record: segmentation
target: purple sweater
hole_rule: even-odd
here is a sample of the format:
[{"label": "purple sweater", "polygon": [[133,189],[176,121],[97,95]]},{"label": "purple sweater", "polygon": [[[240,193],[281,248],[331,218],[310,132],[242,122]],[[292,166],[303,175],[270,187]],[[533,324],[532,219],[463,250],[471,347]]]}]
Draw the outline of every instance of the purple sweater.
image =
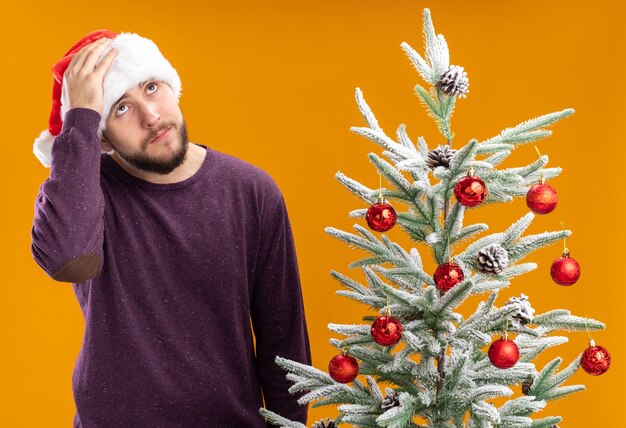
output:
[{"label": "purple sweater", "polygon": [[[72,379],[76,411],[74,428],[265,427],[266,423],[258,411],[264,400],[267,408],[291,419],[306,423],[307,407],[298,405],[296,399],[303,394],[292,395],[286,390],[293,384],[285,379],[286,372],[273,362],[277,355],[311,365],[310,350],[293,238],[282,194],[270,176],[259,168],[208,147],[204,163],[194,175],[178,183],[154,184],[129,174],[108,155],[103,153],[97,135],[100,114],[92,109],[77,108],[69,111],[53,146],[50,175],[41,186],[35,204],[31,249],[35,261],[56,281],[71,282],[85,320],[85,334]],[[256,354],[253,344],[253,330],[256,341]]]}]

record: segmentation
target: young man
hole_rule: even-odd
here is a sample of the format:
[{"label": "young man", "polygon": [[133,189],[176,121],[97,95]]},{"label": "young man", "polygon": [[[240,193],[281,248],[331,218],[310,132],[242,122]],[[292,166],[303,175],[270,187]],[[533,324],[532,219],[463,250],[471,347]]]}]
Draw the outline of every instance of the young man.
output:
[{"label": "young man", "polygon": [[[296,404],[299,395],[291,395],[284,371],[274,363],[276,355],[312,364],[293,239],[283,197],[269,175],[253,165],[200,144],[190,143],[178,101],[181,88],[179,76],[153,42],[137,35],[99,30],[84,37],[52,68],[55,78],[49,126],[35,142],[34,152],[43,164],[50,167],[50,176],[39,188],[32,230],[32,255],[41,268],[57,281],[71,282],[85,319],[85,335],[72,380],[76,409],[74,428],[145,427],[266,427],[257,409],[264,406],[289,418],[306,423],[307,407]],[[253,344],[252,330],[256,340],[256,356]]]}]

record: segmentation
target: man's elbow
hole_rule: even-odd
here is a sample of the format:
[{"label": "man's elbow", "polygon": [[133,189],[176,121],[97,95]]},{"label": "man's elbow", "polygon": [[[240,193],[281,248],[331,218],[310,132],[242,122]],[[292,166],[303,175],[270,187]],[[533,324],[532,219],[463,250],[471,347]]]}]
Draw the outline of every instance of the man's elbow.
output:
[{"label": "man's elbow", "polygon": [[101,273],[102,257],[99,253],[89,253],[78,256],[68,261],[55,272],[49,275],[53,280],[61,282],[80,283],[96,277]]}]

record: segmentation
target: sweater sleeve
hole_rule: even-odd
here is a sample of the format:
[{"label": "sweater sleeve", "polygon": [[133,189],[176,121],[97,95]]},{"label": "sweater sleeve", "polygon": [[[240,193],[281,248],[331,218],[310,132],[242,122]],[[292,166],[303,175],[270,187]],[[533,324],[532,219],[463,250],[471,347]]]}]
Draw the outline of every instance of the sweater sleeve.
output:
[{"label": "sweater sleeve", "polygon": [[293,237],[283,197],[279,191],[273,209],[266,211],[262,221],[260,250],[258,257],[254,286],[251,316],[256,340],[256,365],[264,396],[266,408],[292,420],[306,424],[308,405],[298,405],[297,400],[303,393],[291,395],[288,390],[292,383],[286,379],[287,372],[275,363],[275,356],[279,356],[311,366],[311,356],[298,268]]},{"label": "sweater sleeve", "polygon": [[95,110],[84,108],[77,108],[67,111],[61,132],[57,135],[52,146],[50,174],[40,187],[35,203],[35,209],[33,223],[31,230],[31,251],[34,259],[45,272],[56,281],[79,283],[95,277],[101,272],[103,258],[104,218],[104,198],[100,184],[100,171],[101,147],[97,132],[101,115]]}]

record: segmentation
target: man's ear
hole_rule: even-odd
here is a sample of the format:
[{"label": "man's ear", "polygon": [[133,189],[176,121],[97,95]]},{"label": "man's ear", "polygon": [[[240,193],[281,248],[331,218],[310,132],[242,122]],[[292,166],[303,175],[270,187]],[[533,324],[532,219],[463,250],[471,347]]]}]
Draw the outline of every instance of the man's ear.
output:
[{"label": "man's ear", "polygon": [[112,151],[113,149],[112,147],[107,140],[106,137],[103,132],[101,140],[101,146],[103,151],[108,152]]}]

